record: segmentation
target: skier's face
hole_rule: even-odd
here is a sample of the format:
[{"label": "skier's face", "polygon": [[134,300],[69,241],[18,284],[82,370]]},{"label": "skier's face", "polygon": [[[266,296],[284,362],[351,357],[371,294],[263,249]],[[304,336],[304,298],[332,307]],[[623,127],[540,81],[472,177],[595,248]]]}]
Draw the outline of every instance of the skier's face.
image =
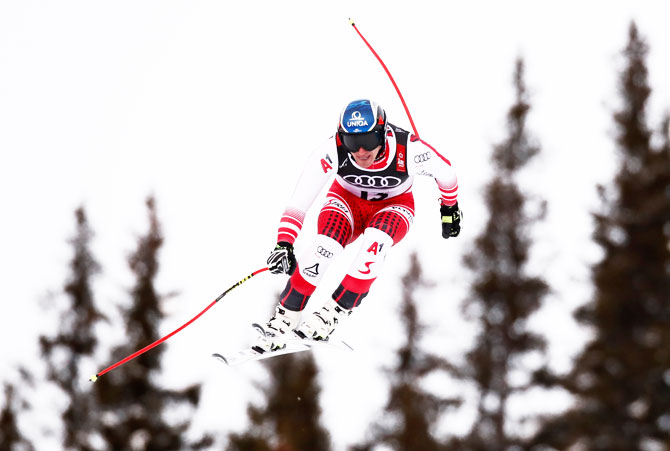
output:
[{"label": "skier's face", "polygon": [[361,167],[365,169],[369,168],[372,165],[380,151],[382,146],[380,145],[371,150],[367,150],[361,147],[355,152],[351,153],[356,163]]}]

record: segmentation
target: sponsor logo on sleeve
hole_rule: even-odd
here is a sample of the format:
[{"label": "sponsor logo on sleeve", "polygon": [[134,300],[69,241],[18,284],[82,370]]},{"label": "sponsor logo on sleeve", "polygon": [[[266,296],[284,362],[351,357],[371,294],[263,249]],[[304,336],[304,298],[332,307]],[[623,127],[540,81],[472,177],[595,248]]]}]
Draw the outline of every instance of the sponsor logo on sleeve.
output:
[{"label": "sponsor logo on sleeve", "polygon": [[415,156],[414,158],[414,162],[416,163],[420,163],[425,162],[431,159],[432,156],[430,152],[426,152]]}]

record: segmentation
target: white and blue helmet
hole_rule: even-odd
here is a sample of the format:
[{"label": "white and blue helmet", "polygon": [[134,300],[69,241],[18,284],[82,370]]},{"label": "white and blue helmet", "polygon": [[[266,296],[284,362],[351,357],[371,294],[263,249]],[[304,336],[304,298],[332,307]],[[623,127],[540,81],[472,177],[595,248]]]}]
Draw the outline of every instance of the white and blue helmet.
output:
[{"label": "white and blue helmet", "polygon": [[361,147],[366,150],[372,151],[378,146],[383,146],[385,138],[386,115],[384,110],[372,100],[366,99],[361,99],[350,102],[342,111],[339,118],[338,133],[342,142],[347,149],[352,152],[358,151]]}]

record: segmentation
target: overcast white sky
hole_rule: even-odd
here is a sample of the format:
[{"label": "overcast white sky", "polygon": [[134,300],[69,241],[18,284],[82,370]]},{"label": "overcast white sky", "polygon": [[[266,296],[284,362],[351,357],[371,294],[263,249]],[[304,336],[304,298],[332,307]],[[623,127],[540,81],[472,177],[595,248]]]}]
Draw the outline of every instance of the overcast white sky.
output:
[{"label": "overcast white sky", "polygon": [[[492,146],[504,137],[505,116],[513,97],[511,79],[515,57],[524,57],[532,107],[528,125],[544,150],[523,179],[537,196],[549,200],[549,219],[535,230],[538,241],[530,270],[547,276],[555,291],[534,324],[550,335],[552,365],[565,370],[585,335],[570,322],[571,309],[589,299],[587,266],[600,255],[590,241],[590,211],[596,207],[595,184],[608,181],[615,167],[611,112],[617,105],[616,79],[631,20],[635,20],[651,47],[648,63],[652,93],[648,118],[654,127],[670,104],[670,4],[665,1],[354,2],[76,1],[9,1],[0,3],[0,271],[4,298],[0,306],[1,364],[3,379],[16,379],[11,369],[20,362],[36,368],[37,335],[55,328],[54,297],[66,279],[75,208],[84,205],[96,235],[92,248],[104,271],[95,284],[98,304],[113,316],[132,282],[125,260],[146,227],[145,197],[155,193],[166,239],[161,255],[160,290],[180,292],[166,304],[165,334],[187,321],[230,285],[262,265],[274,242],[278,220],[309,150],[333,132],[340,109],[351,99],[371,96],[384,106],[392,123],[409,128],[404,110],[383,70],[347,22],[351,16],[391,70],[409,106],[420,135],[449,158],[459,173],[460,203],[465,214],[462,236],[446,242],[440,238],[436,188],[430,180],[416,181],[417,219],[408,237],[391,252],[386,270],[359,311],[339,334],[357,348],[353,354],[318,353],[326,423],[340,447],[360,439],[386,399],[386,384],[373,383],[382,365],[390,365],[401,337],[387,332],[398,330],[398,277],[404,273],[410,252],[415,249],[437,289],[422,297],[422,317],[432,328],[427,340],[459,359],[474,331],[457,315],[470,277],[460,263],[486,219],[480,190],[491,174],[488,160]],[[247,401],[260,399],[251,382],[264,376],[256,364],[228,370],[209,357],[211,352],[238,349],[253,337],[248,323],[265,320],[286,279],[265,274],[235,290],[200,320],[169,341],[164,376],[169,385],[203,382],[205,397],[194,419],[194,430],[242,428]],[[334,267],[316,296],[322,299],[336,287],[354,248]],[[123,328],[116,322],[116,329],[101,328],[101,339],[110,345],[122,340]],[[450,417],[443,430],[461,431],[468,427],[467,408],[460,417]],[[518,412],[542,409],[522,398],[511,408]],[[362,405],[355,384],[363,384],[370,401]],[[297,250],[310,240],[310,215]],[[102,358],[89,366],[94,374],[106,360]],[[555,407],[566,401],[557,393]],[[441,391],[459,390],[442,384]]]}]

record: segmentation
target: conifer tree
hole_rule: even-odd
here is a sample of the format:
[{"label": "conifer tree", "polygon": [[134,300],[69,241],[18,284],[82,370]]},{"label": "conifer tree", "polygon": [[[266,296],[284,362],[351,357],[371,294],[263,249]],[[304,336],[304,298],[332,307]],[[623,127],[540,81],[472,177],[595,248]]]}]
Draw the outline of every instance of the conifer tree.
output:
[{"label": "conifer tree", "polygon": [[331,449],[330,435],[320,423],[321,410],[319,405],[320,387],[317,380],[318,372],[313,356],[309,353],[286,355],[270,359],[265,363],[271,376],[269,385],[262,389],[265,399],[265,406],[248,406],[250,429],[242,434],[230,434],[227,449],[231,451],[327,451]]},{"label": "conifer tree", "polygon": [[[158,386],[155,379],[161,369],[161,357],[167,347],[159,346],[103,376],[94,386],[102,421],[100,431],[107,450],[173,450],[198,449],[212,443],[211,437],[203,437],[198,443],[188,443],[183,435],[191,422],[187,418],[169,422],[165,417],[166,413],[198,405],[201,386],[196,385],[180,390],[170,390]],[[128,262],[136,281],[131,291],[131,304],[122,311],[125,322],[127,343],[115,348],[112,353],[112,361],[116,362],[135,351],[160,338],[158,327],[162,319],[161,302],[165,298],[156,291],[155,281],[159,268],[158,254],[164,240],[157,216],[154,197],[150,197],[146,202],[149,220],[149,231],[139,239],[137,249],[130,255]]]},{"label": "conifer tree", "polygon": [[531,213],[530,202],[515,179],[528,162],[539,153],[540,149],[525,128],[530,107],[524,79],[524,64],[522,59],[517,59],[514,74],[515,101],[507,115],[508,136],[493,149],[492,162],[495,168],[495,175],[485,188],[485,200],[489,214],[484,230],[476,240],[474,249],[464,258],[466,266],[475,274],[470,294],[463,305],[466,312],[475,319],[479,330],[474,346],[466,355],[467,364],[462,370],[464,379],[474,384],[479,393],[477,412],[473,428],[466,436],[451,443],[449,448],[461,450],[504,450],[519,443],[521,439],[510,434],[506,412],[510,397],[527,389],[527,385],[513,385],[509,376],[512,371],[523,371],[530,375],[535,368],[524,368],[520,358],[532,351],[543,351],[546,343],[542,337],[528,330],[526,324],[529,316],[541,306],[543,297],[548,293],[548,286],[541,278],[528,274],[527,266],[531,244],[529,227],[543,217],[545,204],[540,202],[539,212]]},{"label": "conifer tree", "polygon": [[96,426],[93,421],[96,417],[92,398],[89,393],[90,388],[80,372],[80,363],[82,358],[91,357],[97,346],[97,339],[94,330],[96,323],[105,317],[95,307],[92,284],[92,280],[100,271],[100,266],[92,254],[90,248],[93,233],[89,226],[85,210],[80,207],[75,211],[76,225],[76,234],[71,240],[74,251],[70,266],[71,273],[64,287],[68,305],[63,306],[60,316],[59,328],[55,337],[40,336],[41,351],[47,366],[47,379],[60,388],[68,398],[67,406],[61,415],[63,422],[63,446],[68,449],[93,450],[91,443],[92,434]]},{"label": "conifer tree", "polygon": [[15,385],[8,383],[4,383],[4,404],[0,412],[0,451],[32,451],[35,449],[31,442],[22,434],[18,426],[18,415],[27,407],[17,394]]},{"label": "conifer tree", "polygon": [[389,399],[385,407],[386,414],[394,420],[390,423],[380,419],[371,432],[371,440],[352,449],[356,451],[370,451],[381,445],[387,445],[385,449],[430,451],[443,449],[439,438],[435,437],[435,428],[440,415],[446,408],[459,406],[462,400],[455,398],[444,398],[423,390],[421,383],[425,377],[438,370],[452,371],[452,366],[444,359],[433,354],[422,351],[421,340],[425,327],[420,321],[415,292],[430,285],[423,277],[421,267],[416,253],[411,253],[409,270],[402,279],[401,321],[405,330],[406,342],[397,350],[397,365],[387,370],[391,385]]},{"label": "conifer tree", "polygon": [[625,65],[619,79],[621,106],[613,115],[617,130],[616,143],[620,165],[611,187],[599,187],[602,205],[601,211],[595,214],[594,240],[602,248],[603,258],[591,269],[595,298],[576,312],[577,319],[593,331],[594,336],[577,358],[573,370],[559,382],[575,396],[576,404],[574,408],[547,423],[534,440],[534,444],[563,449],[576,445],[592,450],[629,451],[648,449],[670,449],[670,151],[667,115],[663,123],[662,147],[654,150],[651,138],[653,134],[647,124],[646,107],[651,91],[646,63],[649,47],[632,22],[624,52]]}]

